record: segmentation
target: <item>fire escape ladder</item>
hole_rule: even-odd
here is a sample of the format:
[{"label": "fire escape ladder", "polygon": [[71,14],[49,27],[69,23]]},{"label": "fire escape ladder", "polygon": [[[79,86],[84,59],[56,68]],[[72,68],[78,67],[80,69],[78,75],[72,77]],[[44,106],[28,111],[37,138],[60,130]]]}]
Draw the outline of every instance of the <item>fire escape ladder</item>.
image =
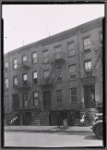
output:
[{"label": "fire escape ladder", "polygon": [[49,82],[52,77],[56,64],[55,62],[54,62],[51,67],[51,69],[47,78],[47,82]]},{"label": "fire escape ladder", "polygon": [[96,59],[92,67],[92,69],[91,73],[93,73],[98,63],[98,62],[102,55],[102,50],[100,50]]}]

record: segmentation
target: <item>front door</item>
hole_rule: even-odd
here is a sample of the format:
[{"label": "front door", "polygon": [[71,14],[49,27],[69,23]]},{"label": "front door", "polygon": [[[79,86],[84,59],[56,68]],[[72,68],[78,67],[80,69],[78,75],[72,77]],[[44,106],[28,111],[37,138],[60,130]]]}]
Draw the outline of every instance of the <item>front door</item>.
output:
[{"label": "front door", "polygon": [[43,92],[43,100],[44,110],[48,110],[50,108],[51,104],[51,91],[47,91]]},{"label": "front door", "polygon": [[94,85],[90,85],[92,86],[85,86],[84,89],[84,100],[85,108],[91,108],[90,99],[91,101],[91,93],[93,93],[95,98],[95,91]]},{"label": "front door", "polygon": [[19,99],[18,94],[14,94],[13,96],[12,94],[12,107],[13,111],[17,111],[19,108]]}]

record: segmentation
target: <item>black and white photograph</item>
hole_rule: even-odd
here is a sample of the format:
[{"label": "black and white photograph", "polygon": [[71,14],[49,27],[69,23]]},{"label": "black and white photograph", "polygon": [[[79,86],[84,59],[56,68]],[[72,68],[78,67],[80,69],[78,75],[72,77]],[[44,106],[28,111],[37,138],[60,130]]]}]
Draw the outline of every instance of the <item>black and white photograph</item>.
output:
[{"label": "black and white photograph", "polygon": [[105,48],[104,44],[105,38],[105,2],[95,3],[87,3],[73,3],[63,4],[59,3],[51,4],[16,4],[10,4],[2,3],[3,49],[3,94],[3,141],[3,147],[6,148],[51,148],[94,147],[104,147],[104,138],[105,112],[104,81],[103,77],[104,75],[104,56]]}]

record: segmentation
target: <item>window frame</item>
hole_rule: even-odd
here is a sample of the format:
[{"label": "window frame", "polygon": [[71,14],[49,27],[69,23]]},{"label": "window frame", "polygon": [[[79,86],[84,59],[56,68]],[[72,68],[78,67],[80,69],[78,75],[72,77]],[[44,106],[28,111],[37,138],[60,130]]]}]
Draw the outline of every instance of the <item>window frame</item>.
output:
[{"label": "window frame", "polygon": [[[57,81],[62,81],[63,79],[63,68],[60,66],[56,68]],[[58,75],[58,73],[57,69],[59,69],[60,67],[61,71],[60,75]]]},{"label": "window frame", "polygon": [[[17,70],[18,67],[18,62],[17,58],[14,58],[13,61],[13,70]],[[15,62],[16,59],[16,64]],[[15,67],[16,65],[17,67]]]},{"label": "window frame", "polygon": [[[13,88],[18,86],[18,77],[17,76],[13,76]],[[17,84],[15,84],[14,80],[15,82],[14,78],[15,80],[15,77],[17,80]]]},{"label": "window frame", "polygon": [[[34,83],[37,83],[38,74],[37,71],[34,71],[32,74],[32,79]],[[37,73],[37,78],[34,78],[34,73]]]},{"label": "window frame", "polygon": [[[5,70],[6,71],[10,70],[9,69],[9,62],[7,61],[6,60],[4,64]],[[8,64],[7,66],[5,65]]]},{"label": "window frame", "polygon": [[[37,64],[37,52],[33,52],[32,55],[32,64]],[[36,54],[36,57],[33,57],[34,54]],[[35,60],[36,60],[36,61],[35,62]]]},{"label": "window frame", "polygon": [[[89,60],[85,60],[84,63],[84,71],[87,72],[91,72],[92,68],[92,60],[90,58]],[[91,68],[87,70],[85,67],[85,63],[88,63],[91,62]]]},{"label": "window frame", "polygon": [[[27,96],[28,96],[27,92],[25,92],[23,93],[23,108],[28,108],[28,99],[27,99]],[[26,97],[26,100],[25,100]],[[26,95],[26,96],[25,95]],[[25,97],[24,97],[25,96]]]},{"label": "window frame", "polygon": [[[75,79],[76,78],[76,64],[72,64],[68,66],[68,71],[70,80],[71,79]],[[70,68],[71,66],[75,66],[75,71],[71,72],[70,73]],[[75,77],[70,77],[73,76]]]},{"label": "window frame", "polygon": [[57,105],[62,105],[63,103],[63,90],[62,89],[58,89],[57,91],[56,89],[56,101]]},{"label": "window frame", "polygon": [[[42,52],[43,60],[43,64],[45,64],[49,63],[49,53],[48,48],[47,50],[43,50]],[[47,53],[47,55],[45,57],[44,54]]]},{"label": "window frame", "polygon": [[[74,87],[70,88],[70,99],[71,103],[77,103],[78,99],[77,98],[77,87]],[[72,94],[72,90],[76,90],[76,94]],[[76,101],[73,100],[73,98],[76,99]],[[75,97],[76,98],[74,98],[74,97]]]},{"label": "window frame", "polygon": [[[27,85],[28,83],[28,75],[26,74],[22,74],[22,85]],[[24,76],[26,75],[27,76],[27,80],[24,80]]]},{"label": "window frame", "polygon": [[[38,107],[39,106],[39,92],[38,91],[34,91],[33,93],[33,105],[34,107]],[[38,95],[37,97],[34,96],[35,94],[36,92]],[[37,104],[36,106],[36,102],[37,100]]]},{"label": "window frame", "polygon": [[[68,57],[74,57],[76,54],[75,46],[75,42],[73,40],[72,42],[68,42],[67,45]],[[68,48],[70,44],[73,44],[74,46],[75,47],[69,50]],[[71,55],[70,52],[71,52],[74,51],[75,53]]]},{"label": "window frame", "polygon": [[[25,55],[23,55],[22,58],[22,64],[25,64],[27,61],[27,56]],[[23,58],[26,57],[26,58],[25,62]]]},{"label": "window frame", "polygon": [[[5,85],[5,89],[9,89],[9,80],[8,78],[5,78]],[[8,82],[6,83],[7,80]],[[7,87],[7,85],[8,85],[8,86]]]},{"label": "window frame", "polygon": [[[90,51],[91,49],[91,40],[90,36],[86,36],[88,37],[84,37],[83,40],[83,46],[84,52]],[[85,44],[85,40],[86,40],[89,39],[89,44]],[[84,48],[87,47],[89,48]]]}]

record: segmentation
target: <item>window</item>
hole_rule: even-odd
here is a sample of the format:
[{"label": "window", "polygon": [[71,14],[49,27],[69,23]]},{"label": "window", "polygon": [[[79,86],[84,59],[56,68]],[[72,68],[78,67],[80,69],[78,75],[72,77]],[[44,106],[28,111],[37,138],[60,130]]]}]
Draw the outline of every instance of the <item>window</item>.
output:
[{"label": "window", "polygon": [[23,74],[25,75],[22,75],[23,83],[23,85],[26,85],[27,83],[27,74]]},{"label": "window", "polygon": [[17,58],[13,59],[13,69],[17,69],[18,65],[17,59],[15,59]]},{"label": "window", "polygon": [[33,92],[33,104],[34,106],[38,106],[38,92],[36,91],[37,92]]},{"label": "window", "polygon": [[35,64],[37,63],[37,53],[35,52],[33,53],[32,54],[32,63]]},{"label": "window", "polygon": [[76,77],[76,65],[74,63],[73,65],[69,65],[69,71],[70,79],[72,79]]},{"label": "window", "polygon": [[68,51],[68,56],[72,56],[71,57],[75,55],[75,52],[74,43],[68,43],[67,47]]},{"label": "window", "polygon": [[8,70],[9,65],[7,61],[5,63],[5,71],[9,71]]},{"label": "window", "polygon": [[23,56],[22,57],[22,62],[24,65],[27,61],[27,56],[25,55]]},{"label": "window", "polygon": [[57,80],[60,81],[62,80],[62,67],[57,67],[59,68],[56,68]]},{"label": "window", "polygon": [[57,46],[59,47],[55,47],[55,59],[60,59],[61,57],[61,46]]},{"label": "window", "polygon": [[87,61],[85,61],[85,71],[87,72],[91,71],[92,65],[91,67],[92,63],[91,65],[91,60]]},{"label": "window", "polygon": [[33,72],[33,79],[34,83],[37,83],[37,72]]},{"label": "window", "polygon": [[91,45],[90,44],[90,38],[85,38],[84,41],[84,50],[90,50],[91,46],[90,48]]},{"label": "window", "polygon": [[18,81],[17,76],[14,76],[13,79],[13,87],[19,86],[18,85]]},{"label": "window", "polygon": [[43,76],[44,74],[44,78],[47,78],[49,74],[49,70],[45,70],[47,71],[44,71]]},{"label": "window", "polygon": [[77,102],[77,89],[75,88],[71,88],[70,90],[70,94],[71,102],[75,102],[73,103]]},{"label": "window", "polygon": [[5,88],[8,89],[9,87],[9,79],[5,79]]},{"label": "window", "polygon": [[62,90],[58,90],[56,91],[57,101],[57,105],[61,105],[62,103],[62,96],[63,98],[62,94]]},{"label": "window", "polygon": [[28,106],[27,95],[28,97],[27,93],[23,93],[23,107],[25,108],[29,107]]},{"label": "window", "polygon": [[49,62],[48,51],[49,50],[43,52],[43,63],[48,63]]}]

